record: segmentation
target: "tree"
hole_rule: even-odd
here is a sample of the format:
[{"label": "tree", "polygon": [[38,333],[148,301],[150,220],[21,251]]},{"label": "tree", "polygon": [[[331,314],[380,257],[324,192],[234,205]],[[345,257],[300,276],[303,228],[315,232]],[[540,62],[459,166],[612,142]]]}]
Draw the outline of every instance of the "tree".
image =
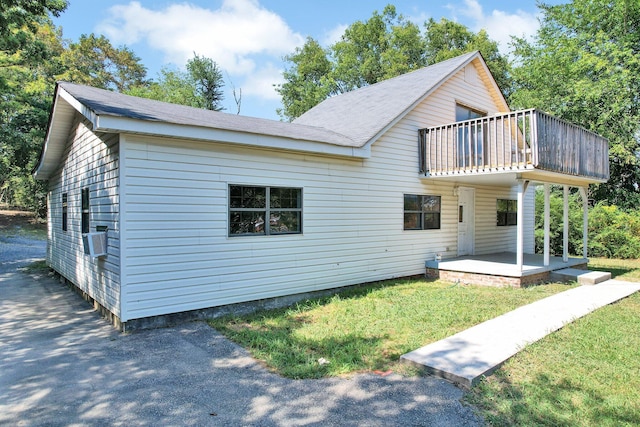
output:
[{"label": "tree", "polygon": [[135,86],[139,86],[145,83],[146,69],[134,52],[125,46],[118,48],[113,47],[108,39],[104,36],[98,36],[91,34],[81,36],[78,42],[72,43],[62,54],[61,59],[65,72],[59,75],[58,79],[76,83],[84,84],[95,87],[123,92]]},{"label": "tree", "polygon": [[382,81],[466,52],[480,50],[506,95],[510,86],[508,61],[499,53],[497,43],[489,39],[485,30],[475,34],[462,25],[446,20],[438,22],[431,20],[426,23],[426,34],[422,34],[419,26],[398,14],[394,6],[388,4],[380,15],[376,10],[367,21],[357,21],[348,27],[340,40],[325,50],[315,40],[308,38],[303,46],[284,58],[291,65],[283,74],[285,82],[275,87],[282,99],[283,108],[276,110],[283,119],[293,120],[328,97]]},{"label": "tree", "polygon": [[174,68],[162,67],[157,81],[146,82],[145,84],[133,87],[125,91],[127,94],[151,99],[217,111],[225,109],[220,103],[224,98],[222,90],[224,83],[222,73],[217,64],[211,59],[194,54],[193,58],[186,63],[187,72]]},{"label": "tree", "polygon": [[510,95],[512,85],[510,75],[510,67],[507,58],[500,53],[498,43],[489,38],[487,32],[483,29],[476,34],[463,25],[443,18],[438,22],[431,18],[425,23],[426,55],[428,64],[433,64],[473,51],[480,51],[498,85],[506,98]]},{"label": "tree", "polygon": [[196,92],[204,104],[200,107],[215,111],[219,111],[224,109],[221,104],[224,98],[222,89],[224,85],[223,75],[216,62],[209,58],[199,56],[194,53],[194,57],[187,62],[186,67],[191,79],[195,86]]},{"label": "tree", "polygon": [[425,44],[417,25],[405,19],[402,15],[398,15],[394,6],[387,4],[381,16],[376,10],[370,19],[364,22],[358,21],[350,25],[345,31],[341,39],[330,48],[335,61],[334,77],[340,93],[345,92],[403,74],[409,71],[420,68],[426,65],[424,54]]},{"label": "tree", "polygon": [[574,0],[566,4],[554,6],[540,5],[543,13],[540,27],[533,42],[515,38],[515,61],[518,66],[513,69],[514,92],[510,100],[513,107],[537,107],[607,137],[610,144],[611,179],[593,190],[594,199],[631,209],[636,208],[640,201],[640,69],[640,3],[636,1]]},{"label": "tree", "polygon": [[45,185],[33,180],[30,173],[37,161],[46,127],[51,104],[51,97],[53,85],[53,74],[59,71],[59,62],[51,59],[58,56],[62,50],[61,35],[51,24],[49,13],[58,16],[67,6],[67,1],[55,0],[28,1],[24,0],[0,0],[0,200],[10,204],[28,208],[41,215],[46,212]]},{"label": "tree", "polygon": [[277,113],[283,118],[292,119],[298,117],[325,99],[330,95],[337,92],[335,85],[331,82],[332,64],[328,58],[328,52],[323,49],[317,41],[309,36],[302,48],[298,47],[292,54],[285,56],[284,60],[292,64],[291,68],[285,69],[283,75],[286,82],[276,86],[276,90],[282,97],[283,108],[278,109]]}]

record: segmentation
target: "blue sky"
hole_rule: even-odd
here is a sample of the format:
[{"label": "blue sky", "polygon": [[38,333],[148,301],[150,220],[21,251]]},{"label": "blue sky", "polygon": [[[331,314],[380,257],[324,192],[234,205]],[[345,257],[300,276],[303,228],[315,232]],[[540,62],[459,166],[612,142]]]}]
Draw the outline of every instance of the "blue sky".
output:
[{"label": "blue sky", "polygon": [[[280,105],[278,94],[273,90],[273,84],[283,81],[281,74],[285,64],[281,58],[304,43],[305,37],[310,36],[327,46],[336,41],[348,25],[358,20],[367,20],[375,10],[382,12],[386,4],[393,3],[400,14],[421,25],[430,17],[438,20],[443,17],[460,22],[475,31],[485,28],[493,40],[500,41],[503,52],[508,52],[509,35],[528,36],[534,34],[538,26],[537,16],[539,12],[535,0],[445,0],[441,2],[425,0],[366,0],[192,0],[188,1],[172,0],[70,0],[68,10],[53,22],[63,28],[63,37],[75,41],[82,34],[105,34],[115,46],[126,45],[138,55],[147,68],[149,78],[156,78],[161,67],[169,64],[181,68],[194,53],[212,58],[223,70],[226,79],[224,107],[235,114],[236,108],[231,90],[233,86],[242,90],[242,115],[278,119],[275,111]],[[553,0],[546,3],[559,3]]]}]

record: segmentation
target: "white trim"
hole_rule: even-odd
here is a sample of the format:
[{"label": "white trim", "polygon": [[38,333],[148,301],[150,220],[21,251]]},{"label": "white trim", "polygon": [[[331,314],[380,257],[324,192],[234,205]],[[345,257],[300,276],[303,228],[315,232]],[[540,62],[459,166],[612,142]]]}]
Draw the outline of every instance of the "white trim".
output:
[{"label": "white trim", "polygon": [[273,149],[306,152],[318,154],[362,158],[369,158],[371,153],[369,147],[352,147],[335,145],[321,142],[295,139],[278,136],[193,126],[154,121],[146,121],[122,117],[108,116],[98,116],[94,131],[127,133],[195,140],[219,142]]},{"label": "white trim", "polygon": [[550,184],[546,183],[544,185],[544,266],[546,267],[550,265]]},{"label": "white trim", "polygon": [[583,258],[586,259],[588,258],[588,206],[587,189],[584,187],[580,187],[579,189],[583,203]]},{"label": "white trim", "polygon": [[563,189],[563,262],[568,262],[569,231],[569,186],[564,184]]},{"label": "white trim", "polygon": [[128,184],[126,179],[127,169],[127,140],[126,135],[120,134],[118,146],[119,148],[119,192],[118,196],[119,204],[118,208],[119,216],[118,223],[119,227],[118,231],[120,240],[119,239],[120,279],[119,285],[120,289],[120,318],[121,322],[125,322],[129,320],[129,314],[127,308],[127,293],[124,291],[127,286],[127,258],[125,255],[127,252],[128,241],[126,233],[127,225],[127,202],[126,197]]}]

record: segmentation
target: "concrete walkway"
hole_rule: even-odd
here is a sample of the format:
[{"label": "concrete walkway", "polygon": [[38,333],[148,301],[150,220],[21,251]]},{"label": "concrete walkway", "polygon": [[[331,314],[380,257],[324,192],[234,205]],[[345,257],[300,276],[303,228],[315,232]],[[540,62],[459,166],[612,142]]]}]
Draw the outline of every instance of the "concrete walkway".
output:
[{"label": "concrete walkway", "polygon": [[470,388],[483,376],[490,374],[508,359],[530,344],[561,328],[565,325],[597,309],[626,297],[640,290],[640,283],[633,283],[614,280],[609,280],[596,285],[586,285],[571,289],[535,302],[475,326],[459,333],[406,354],[401,357],[403,361],[417,366],[438,377],[444,378],[464,388]]}]

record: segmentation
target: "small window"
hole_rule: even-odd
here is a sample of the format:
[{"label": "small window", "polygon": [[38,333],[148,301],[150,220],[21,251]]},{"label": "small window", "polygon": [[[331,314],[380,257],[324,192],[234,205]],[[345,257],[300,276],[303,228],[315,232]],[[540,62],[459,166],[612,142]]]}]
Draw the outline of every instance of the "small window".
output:
[{"label": "small window", "polygon": [[68,193],[63,193],[62,196],[62,229],[63,231],[67,231],[68,227]]},{"label": "small window", "polygon": [[441,197],[428,195],[404,195],[404,230],[417,230],[440,229],[441,205]]},{"label": "small window", "polygon": [[[302,233],[302,189],[294,188],[229,185],[229,236],[256,235],[297,234]],[[270,219],[265,222],[265,218]]]},{"label": "small window", "polygon": [[81,190],[81,233],[90,233],[90,197],[89,188],[85,188]]},{"label": "small window", "polygon": [[517,225],[517,200],[499,199],[497,201],[497,226],[506,226]]}]

